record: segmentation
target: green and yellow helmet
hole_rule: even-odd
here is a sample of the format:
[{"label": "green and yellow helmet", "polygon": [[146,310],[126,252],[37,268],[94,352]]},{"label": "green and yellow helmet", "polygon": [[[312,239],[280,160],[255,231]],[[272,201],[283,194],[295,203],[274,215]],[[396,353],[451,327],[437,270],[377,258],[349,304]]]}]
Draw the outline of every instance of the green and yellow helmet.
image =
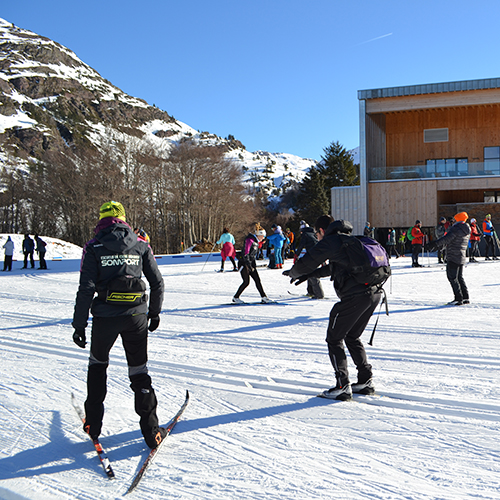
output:
[{"label": "green and yellow helmet", "polygon": [[124,208],[122,204],[118,202],[114,201],[110,201],[103,204],[100,208],[99,215],[99,219],[102,219],[106,217],[115,217],[120,219],[126,222],[126,217]]}]

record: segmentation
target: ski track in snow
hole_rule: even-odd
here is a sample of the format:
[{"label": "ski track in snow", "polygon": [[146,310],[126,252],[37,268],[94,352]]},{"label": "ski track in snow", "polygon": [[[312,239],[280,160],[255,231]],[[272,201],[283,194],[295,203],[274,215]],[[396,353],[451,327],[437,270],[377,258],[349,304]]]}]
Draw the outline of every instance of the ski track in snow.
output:
[{"label": "ski track in snow", "polygon": [[[302,294],[306,284],[293,288],[279,270],[258,269],[268,297],[282,301],[281,305],[250,304],[240,308],[227,305],[241,281],[239,273],[216,273],[198,264],[160,265],[167,287],[159,330],[150,334],[150,372],[158,396],[160,421],[166,424],[182,402],[186,388],[191,392],[191,403],[131,498],[226,499],[500,499],[500,365],[498,288],[500,283],[500,264],[467,266],[464,274],[473,303],[462,307],[444,306],[453,297],[442,265],[413,270],[407,257],[392,261],[394,276],[386,285],[390,314],[386,317],[382,308],[373,345],[366,348],[375,373],[377,395],[355,397],[354,402],[333,402],[315,396],[334,382],[324,339],[329,313],[336,299],[329,280],[322,281],[328,300],[318,301],[287,295],[288,288]],[[123,350],[119,341],[111,352],[102,442],[117,477],[108,481],[70,403],[71,391],[84,404],[88,351],[73,345],[71,322],[78,281],[79,261],[61,261],[48,272],[16,271],[0,276],[0,423],[3,429],[0,447],[0,499],[121,499],[148,452],[140,433]],[[250,303],[259,301],[253,282],[241,297]],[[366,345],[376,318],[372,318],[363,337]]]}]

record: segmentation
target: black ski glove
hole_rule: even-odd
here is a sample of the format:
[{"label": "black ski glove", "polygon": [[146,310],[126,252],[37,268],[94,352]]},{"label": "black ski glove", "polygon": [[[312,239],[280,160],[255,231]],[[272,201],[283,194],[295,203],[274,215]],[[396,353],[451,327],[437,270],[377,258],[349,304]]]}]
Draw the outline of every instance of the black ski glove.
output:
[{"label": "black ski glove", "polygon": [[291,282],[292,284],[295,280],[295,286],[297,286],[302,283],[308,280],[308,275],[304,275],[300,277],[295,279],[296,280],[292,279]]},{"label": "black ski glove", "polygon": [[81,348],[85,348],[86,344],[86,338],[85,329],[75,329],[74,333],[73,334],[73,342]]},{"label": "black ski glove", "polygon": [[[290,278],[290,283],[295,283],[296,286],[302,283],[308,279],[308,275],[304,275],[297,278]],[[289,277],[290,275],[291,270],[286,270],[288,271],[283,271],[282,275]]]},{"label": "black ski glove", "polygon": [[160,320],[159,316],[152,316],[154,317],[149,317],[150,321],[149,320],[149,325],[148,330],[151,332],[155,331],[158,327],[160,322]]}]

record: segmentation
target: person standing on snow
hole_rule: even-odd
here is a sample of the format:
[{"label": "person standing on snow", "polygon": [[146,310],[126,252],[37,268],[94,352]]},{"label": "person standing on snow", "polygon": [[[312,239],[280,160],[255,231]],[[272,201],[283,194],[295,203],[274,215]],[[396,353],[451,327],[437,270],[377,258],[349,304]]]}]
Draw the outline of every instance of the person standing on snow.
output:
[{"label": "person standing on snow", "polygon": [[241,267],[241,274],[243,282],[238,289],[232,300],[232,303],[237,304],[241,304],[245,303],[240,298],[240,296],[250,283],[250,277],[253,279],[261,297],[261,303],[268,303],[272,302],[266,295],[263,289],[259,274],[258,275],[256,264],[256,257],[259,250],[259,243],[263,241],[266,236],[266,231],[261,227],[260,223],[256,223],[254,233],[249,233],[245,239],[241,258],[239,262],[239,267]]},{"label": "person standing on snow", "polygon": [[[491,214],[487,214],[483,223],[483,233],[486,245],[485,254],[485,260],[498,260],[495,254],[494,238],[495,234],[495,230],[493,225],[491,221]],[[490,252],[492,256],[490,259],[489,254]]]},{"label": "person standing on snow", "polygon": [[[295,261],[299,258],[307,254],[318,242],[317,234],[312,227],[309,226],[303,219],[300,223],[301,238],[297,250]],[[319,277],[312,276],[307,281],[307,295],[312,298],[320,300],[324,298],[324,292]]]},{"label": "person standing on snow", "polygon": [[221,268],[219,272],[223,272],[226,258],[229,258],[233,266],[233,271],[238,271],[235,261],[236,254],[234,246],[235,244],[235,240],[232,234],[230,233],[228,228],[224,228],[223,233],[219,239],[215,244],[222,244],[221,255]]},{"label": "person standing on snow", "polygon": [[39,267],[38,269],[46,270],[47,269],[46,260],[45,262],[46,247],[46,243],[40,238],[38,234],[35,235],[36,247],[36,252],[38,253],[39,257]]},{"label": "person standing on snow", "polygon": [[433,251],[446,245],[446,273],[454,293],[454,300],[448,305],[460,305],[469,303],[469,293],[463,275],[463,269],[467,260],[466,255],[470,232],[470,227],[467,223],[468,215],[466,212],[461,212],[454,215],[455,222],[443,237],[427,244],[425,248],[429,251]]},{"label": "person standing on snow", "polygon": [[30,238],[29,234],[25,234],[23,242],[24,265],[23,265],[22,269],[27,269],[28,257],[29,257],[32,270],[35,266],[34,259],[34,253],[35,245],[34,241]]},{"label": "person standing on snow", "polygon": [[[442,238],[446,233],[448,229],[451,226],[449,226],[445,217],[441,217],[439,222],[435,229],[435,235],[436,239]],[[445,248],[440,248],[437,253],[438,259],[438,263],[444,263],[445,259]]]},{"label": "person standing on snow", "polygon": [[[85,402],[85,415],[84,430],[95,440],[101,432],[106,392],[106,374],[109,361],[109,353],[117,338],[121,335],[127,361],[129,378],[135,397],[135,411],[140,417],[140,427],[147,445],[151,448],[157,447],[166,435],[166,430],[159,426],[156,412],[157,400],[147,368],[147,353],[148,331],[155,331],[159,325],[164,289],[164,282],[149,244],[135,234],[126,222],[125,210],[120,202],[110,201],[100,207],[99,222],[94,230],[96,236],[84,246],[80,272],[80,279],[72,325],[74,329],[73,340],[80,348],[85,348],[89,309],[93,316],[90,352],[87,379],[87,398]],[[143,272],[150,285],[149,308],[147,301],[146,286],[141,277]]]},{"label": "person standing on snow", "polygon": [[274,267],[272,268],[282,269],[283,265],[283,259],[282,255],[283,249],[283,245],[286,239],[287,238],[283,235],[282,228],[278,225],[274,224],[272,227],[274,233],[267,237],[268,245],[272,247],[272,252],[274,256]]},{"label": "person standing on snow", "polygon": [[396,248],[396,232],[394,228],[390,228],[388,233],[388,237],[387,248],[388,257],[391,258],[393,251],[396,255],[396,259],[397,258],[401,257]]},{"label": "person standing on snow", "polygon": [[5,249],[4,266],[3,271],[12,271],[12,264],[14,249],[14,244],[10,236],[8,236],[7,240],[3,247]]},{"label": "person standing on snow", "polygon": [[374,239],[374,229],[376,228],[371,227],[371,226],[370,222],[367,221],[364,228],[363,235],[371,238]]},{"label": "person standing on snow", "polygon": [[419,254],[422,250],[424,242],[425,235],[421,230],[421,220],[417,220],[411,231],[411,234],[413,238],[411,242],[412,246],[412,267],[423,267],[418,261]]},{"label": "person standing on snow", "polygon": [[[372,378],[372,367],[368,362],[365,350],[360,338],[367,324],[380,301],[383,293],[378,287],[359,283],[350,273],[350,259],[347,252],[349,251],[344,242],[345,235],[350,236],[354,227],[350,222],[342,220],[330,221],[332,217],[325,215],[317,219],[315,226],[319,242],[307,252],[305,256],[298,260],[290,270],[282,273],[291,278],[291,282],[297,280],[301,282],[313,276],[317,278],[331,276],[335,290],[340,300],[331,310],[326,339],[329,355],[336,377],[336,386],[322,392],[321,397],[345,401],[352,399],[352,393],[373,394],[375,390]],[[358,382],[351,385],[348,372],[348,365],[344,347],[344,342],[347,347],[358,372]],[[330,265],[317,267],[328,260]]]},{"label": "person standing on snow", "polygon": [[479,242],[481,238],[481,233],[479,227],[477,226],[477,222],[475,218],[472,218],[470,221],[471,232],[470,237],[470,247],[469,262],[479,262],[474,258],[477,254],[479,257]]}]

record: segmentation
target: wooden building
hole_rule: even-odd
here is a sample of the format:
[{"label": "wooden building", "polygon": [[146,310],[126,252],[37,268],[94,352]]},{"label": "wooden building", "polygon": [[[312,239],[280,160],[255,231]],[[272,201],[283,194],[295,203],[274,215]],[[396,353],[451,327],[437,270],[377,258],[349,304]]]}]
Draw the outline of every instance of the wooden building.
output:
[{"label": "wooden building", "polygon": [[337,218],[345,218],[354,222],[356,232],[361,232],[366,220],[378,228],[407,228],[420,218],[424,227],[434,227],[441,216],[449,217],[460,211],[466,211],[480,222],[487,213],[491,213],[493,221],[500,229],[500,78],[358,91],[360,115],[360,171],[361,183],[356,192],[346,192],[348,188],[333,188],[332,193],[332,214]]}]

